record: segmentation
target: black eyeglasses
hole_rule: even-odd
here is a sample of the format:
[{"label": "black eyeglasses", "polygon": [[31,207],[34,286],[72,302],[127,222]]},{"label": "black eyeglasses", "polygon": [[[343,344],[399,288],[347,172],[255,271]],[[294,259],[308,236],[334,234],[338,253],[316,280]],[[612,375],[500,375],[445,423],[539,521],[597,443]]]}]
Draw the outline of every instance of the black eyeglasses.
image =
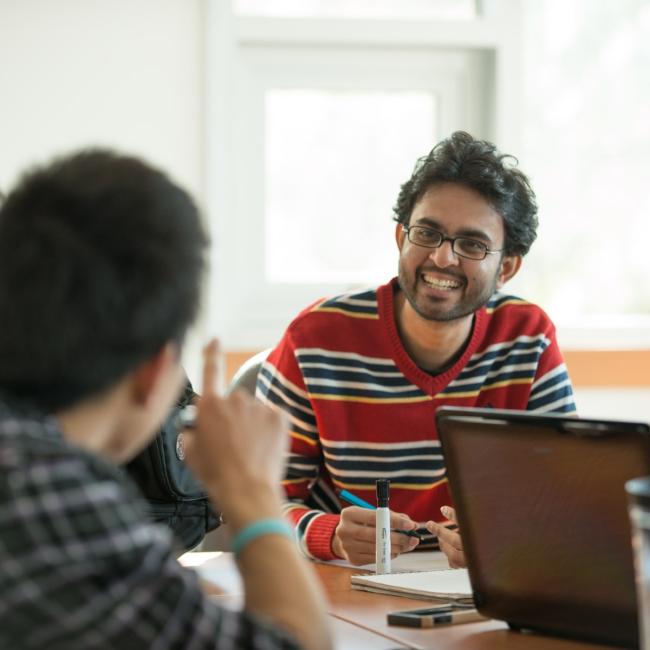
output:
[{"label": "black eyeglasses", "polygon": [[439,248],[446,240],[451,243],[452,251],[457,255],[464,258],[474,260],[483,260],[489,254],[501,253],[504,249],[490,249],[483,243],[475,239],[464,237],[449,237],[437,230],[431,228],[419,226],[403,226],[402,227],[406,234],[409,241],[415,245],[427,248]]}]

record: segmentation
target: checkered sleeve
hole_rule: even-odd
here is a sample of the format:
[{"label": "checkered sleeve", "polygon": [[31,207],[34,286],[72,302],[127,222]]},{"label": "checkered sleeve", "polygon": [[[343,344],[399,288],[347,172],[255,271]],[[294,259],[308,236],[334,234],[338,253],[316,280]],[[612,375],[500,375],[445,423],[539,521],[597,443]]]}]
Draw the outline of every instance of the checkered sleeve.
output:
[{"label": "checkered sleeve", "polygon": [[200,650],[210,648],[295,648],[291,636],[249,614],[224,610],[203,595],[194,572],[181,567],[173,557],[168,530],[150,523],[139,505],[139,498],[125,482],[119,470],[91,456],[78,454],[35,454],[26,459],[19,449],[1,446],[0,459],[0,647],[46,648],[50,650],[135,648]]}]

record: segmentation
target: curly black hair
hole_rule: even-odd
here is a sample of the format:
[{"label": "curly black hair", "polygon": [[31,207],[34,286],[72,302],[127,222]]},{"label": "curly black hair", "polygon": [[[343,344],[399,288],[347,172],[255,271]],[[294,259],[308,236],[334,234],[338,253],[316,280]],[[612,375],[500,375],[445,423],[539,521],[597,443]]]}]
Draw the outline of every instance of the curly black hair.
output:
[{"label": "curly black hair", "polygon": [[407,225],[415,205],[432,185],[446,183],[456,183],[474,190],[486,199],[493,208],[504,220],[506,238],[504,250],[506,255],[526,255],[536,237],[538,222],[535,195],[526,176],[514,166],[519,162],[513,156],[499,153],[495,145],[487,141],[476,139],[466,132],[457,131],[434,147],[428,155],[418,159],[411,178],[403,184],[393,211],[397,222]]}]

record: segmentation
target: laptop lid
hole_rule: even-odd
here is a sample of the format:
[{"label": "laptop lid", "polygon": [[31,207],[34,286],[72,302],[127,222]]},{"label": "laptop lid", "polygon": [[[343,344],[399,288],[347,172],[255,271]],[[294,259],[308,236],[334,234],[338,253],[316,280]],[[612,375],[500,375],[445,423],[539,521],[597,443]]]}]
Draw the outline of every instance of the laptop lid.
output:
[{"label": "laptop lid", "polygon": [[442,446],[477,607],[485,615],[508,622],[513,628],[527,628],[552,634],[630,646],[638,645],[637,616],[631,534],[624,483],[629,479],[650,474],[650,428],[644,423],[593,420],[555,415],[502,410],[443,407],[437,411],[437,427]]}]

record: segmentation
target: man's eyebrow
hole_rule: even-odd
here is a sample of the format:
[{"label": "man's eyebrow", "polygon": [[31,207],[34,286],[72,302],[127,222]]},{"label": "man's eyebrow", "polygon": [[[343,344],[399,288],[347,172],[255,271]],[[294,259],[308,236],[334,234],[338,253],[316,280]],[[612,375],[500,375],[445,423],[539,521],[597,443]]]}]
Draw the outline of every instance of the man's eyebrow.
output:
[{"label": "man's eyebrow", "polygon": [[[453,237],[466,237],[484,241],[489,243],[493,243],[492,239],[483,230],[468,228],[458,230],[454,233]],[[444,234],[448,234],[444,228],[433,218],[424,216],[418,219],[414,225],[432,228],[438,230]]]}]

